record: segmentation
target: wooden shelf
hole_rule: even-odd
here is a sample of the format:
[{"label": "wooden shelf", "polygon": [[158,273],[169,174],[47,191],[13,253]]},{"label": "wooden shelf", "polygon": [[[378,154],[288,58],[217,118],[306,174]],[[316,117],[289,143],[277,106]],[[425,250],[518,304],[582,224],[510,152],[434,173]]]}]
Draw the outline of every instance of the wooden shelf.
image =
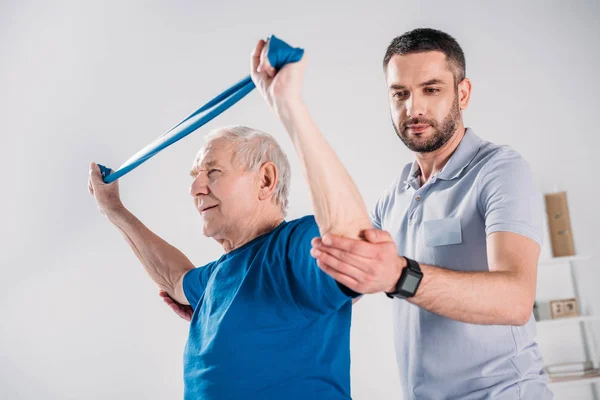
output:
[{"label": "wooden shelf", "polygon": [[589,384],[596,383],[600,383],[600,374],[595,374],[593,375],[585,376],[581,377],[555,378],[555,380],[550,379],[548,384],[551,388],[555,388],[560,386],[575,385]]},{"label": "wooden shelf", "polygon": [[577,317],[568,317],[553,319],[549,319],[537,321],[537,326],[543,325],[541,326],[550,325],[558,325],[574,323],[581,322],[585,322],[600,321],[600,316],[579,316]]},{"label": "wooden shelf", "polygon": [[551,258],[546,258],[538,260],[538,265],[553,265],[570,263],[572,262],[585,261],[590,259],[590,256],[576,255],[574,256],[557,257]]}]

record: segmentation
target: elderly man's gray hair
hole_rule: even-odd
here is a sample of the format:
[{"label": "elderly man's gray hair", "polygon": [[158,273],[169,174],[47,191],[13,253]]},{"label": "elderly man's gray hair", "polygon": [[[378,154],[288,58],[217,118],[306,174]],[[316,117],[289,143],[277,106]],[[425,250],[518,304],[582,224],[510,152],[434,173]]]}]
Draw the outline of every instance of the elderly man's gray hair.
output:
[{"label": "elderly man's gray hair", "polygon": [[234,143],[235,147],[234,155],[236,160],[249,171],[253,171],[257,169],[266,162],[273,162],[277,168],[278,172],[278,180],[276,184],[274,198],[275,203],[280,206],[283,215],[285,216],[287,212],[289,191],[291,172],[289,162],[287,157],[275,139],[270,135],[259,130],[239,125],[228,126],[215,129],[205,136],[206,141],[205,146],[212,141],[219,139],[225,139]]}]

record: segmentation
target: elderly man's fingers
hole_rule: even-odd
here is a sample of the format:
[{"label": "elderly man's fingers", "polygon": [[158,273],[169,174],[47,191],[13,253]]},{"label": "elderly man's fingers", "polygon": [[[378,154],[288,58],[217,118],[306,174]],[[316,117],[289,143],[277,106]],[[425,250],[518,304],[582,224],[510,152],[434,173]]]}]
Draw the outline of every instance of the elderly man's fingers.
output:
[{"label": "elderly man's fingers", "polygon": [[270,63],[268,58],[269,44],[268,40],[261,50],[260,55],[260,62],[258,67],[258,71],[264,73],[269,77],[272,78],[276,75],[276,71],[274,67]]},{"label": "elderly man's fingers", "polygon": [[265,41],[261,39],[257,43],[251,54],[251,71],[254,73],[259,73],[261,72],[259,68],[260,66],[260,62],[262,50],[266,43]]},{"label": "elderly man's fingers", "polygon": [[101,184],[105,184],[103,180],[101,172],[99,166],[95,163],[91,163],[90,168],[89,175],[90,173],[90,179],[92,186]]}]

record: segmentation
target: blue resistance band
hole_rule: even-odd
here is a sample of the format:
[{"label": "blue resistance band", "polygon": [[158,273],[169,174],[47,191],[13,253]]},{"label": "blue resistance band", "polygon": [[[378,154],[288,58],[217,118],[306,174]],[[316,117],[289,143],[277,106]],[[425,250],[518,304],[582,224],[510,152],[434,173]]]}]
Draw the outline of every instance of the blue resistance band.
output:
[{"label": "blue resistance band", "polygon": [[[111,183],[140,165],[167,147],[188,135],[216,117],[240,100],[256,87],[249,76],[243,79],[214,98],[191,114],[134,155],[121,165],[117,171],[111,172],[111,169],[99,164],[104,183]],[[271,65],[277,70],[281,69],[286,64],[300,61],[304,53],[304,49],[291,47],[286,43],[272,35],[269,39],[268,59]]]}]

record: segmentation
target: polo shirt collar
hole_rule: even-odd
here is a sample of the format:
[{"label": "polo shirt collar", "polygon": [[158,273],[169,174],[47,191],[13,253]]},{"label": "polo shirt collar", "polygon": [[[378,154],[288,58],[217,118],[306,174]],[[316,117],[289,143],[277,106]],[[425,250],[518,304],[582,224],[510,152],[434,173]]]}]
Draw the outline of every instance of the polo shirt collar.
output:
[{"label": "polo shirt collar", "polygon": [[[441,171],[437,175],[438,179],[447,180],[451,180],[456,179],[471,162],[478,152],[483,140],[476,135],[471,128],[467,128],[465,134],[462,139],[457,148]],[[418,163],[415,159],[412,164],[407,179],[403,182],[407,187],[410,186],[417,190],[420,188],[420,177],[421,171]]]},{"label": "polo shirt collar", "polygon": [[438,179],[447,180],[452,180],[458,178],[462,172],[471,162],[478,152],[483,140],[476,135],[471,128],[467,128],[465,134],[454,153],[451,156],[447,163],[437,175]]}]

